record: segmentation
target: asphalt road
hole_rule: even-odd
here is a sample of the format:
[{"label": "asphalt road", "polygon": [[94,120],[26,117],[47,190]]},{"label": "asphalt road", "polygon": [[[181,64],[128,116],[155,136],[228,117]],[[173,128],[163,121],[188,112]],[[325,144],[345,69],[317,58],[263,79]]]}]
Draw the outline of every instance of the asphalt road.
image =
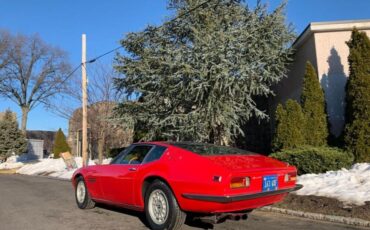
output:
[{"label": "asphalt road", "polygon": [[[143,229],[147,229],[145,223],[143,214],[127,210],[104,206],[100,206],[91,210],[79,210],[75,204],[74,193],[70,182],[38,177],[14,175],[0,175],[0,230],[27,230],[31,229],[40,230],[67,230],[85,230],[100,229],[111,230],[126,229],[130,230]],[[300,229],[301,230],[329,230],[362,229],[350,226],[325,222],[320,222],[273,213],[254,210],[247,221],[227,221],[221,224],[215,225],[213,229],[242,229],[259,230],[263,229],[276,230]],[[184,230],[195,229],[203,229],[207,227],[195,222],[188,222],[183,228]]]}]

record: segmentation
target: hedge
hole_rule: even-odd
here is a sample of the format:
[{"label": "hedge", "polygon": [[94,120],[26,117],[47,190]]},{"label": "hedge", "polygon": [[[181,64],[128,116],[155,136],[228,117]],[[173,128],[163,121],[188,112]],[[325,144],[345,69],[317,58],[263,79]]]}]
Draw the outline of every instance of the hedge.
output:
[{"label": "hedge", "polygon": [[271,154],[270,157],[286,162],[297,167],[299,175],[303,174],[312,173],[323,173],[327,171],[334,170],[338,170],[342,168],[349,168],[353,164],[354,158],[353,154],[342,150],[337,148],[325,147],[318,147],[306,146],[302,147],[293,149],[285,150]]}]

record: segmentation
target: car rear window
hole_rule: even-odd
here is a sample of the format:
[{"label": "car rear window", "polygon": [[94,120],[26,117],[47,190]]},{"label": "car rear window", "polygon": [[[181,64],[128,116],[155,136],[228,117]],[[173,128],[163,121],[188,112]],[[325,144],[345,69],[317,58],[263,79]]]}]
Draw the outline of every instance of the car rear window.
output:
[{"label": "car rear window", "polygon": [[252,154],[252,152],[245,150],[244,150],[237,148],[225,146],[220,146],[211,144],[199,143],[190,143],[178,142],[169,143],[169,144],[186,150],[187,150],[191,151],[200,155],[220,155],[241,154],[243,155],[248,154]]},{"label": "car rear window", "polygon": [[154,149],[152,149],[150,153],[145,157],[147,158],[145,158],[143,163],[148,163],[156,160],[160,158],[163,154],[167,148],[162,146],[155,146]]}]

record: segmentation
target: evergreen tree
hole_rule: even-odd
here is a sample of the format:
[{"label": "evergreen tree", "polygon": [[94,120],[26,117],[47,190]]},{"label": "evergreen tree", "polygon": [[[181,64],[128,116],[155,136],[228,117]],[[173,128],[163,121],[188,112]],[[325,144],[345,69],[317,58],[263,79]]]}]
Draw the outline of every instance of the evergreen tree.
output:
[{"label": "evergreen tree", "polygon": [[347,149],[353,152],[356,162],[370,162],[370,41],[365,32],[361,32],[354,28],[350,41],[346,43],[349,46],[350,52],[348,59],[350,72],[346,90],[346,103],[347,101],[346,114],[345,141]]},{"label": "evergreen tree", "polygon": [[62,130],[59,128],[56,134],[54,142],[53,150],[54,158],[59,158],[61,153],[65,152],[70,151],[70,148],[67,142],[66,143],[66,138]]},{"label": "evergreen tree", "polygon": [[278,106],[276,112],[276,128],[274,137],[273,142],[273,150],[276,151],[284,149],[289,149],[302,146],[306,144],[304,135],[304,131],[305,121],[303,112],[299,103],[293,100],[289,99],[286,103],[285,108],[280,104]]},{"label": "evergreen tree", "polygon": [[[159,27],[148,26],[143,32],[131,33],[120,42],[127,52],[126,56],[117,55],[116,60],[116,69],[126,77],[116,80],[117,88],[136,98],[141,97],[144,101],[130,104],[130,99],[119,106],[121,115],[127,113],[149,125],[145,140],[153,139],[159,135],[167,139],[180,140],[203,141],[228,145],[236,135],[243,133],[241,127],[252,115],[260,119],[268,118],[265,112],[258,109],[254,98],[258,95],[266,97],[272,93],[270,86],[280,81],[286,74],[286,68],[291,52],[289,44],[294,36],[291,28],[285,24],[284,4],[270,13],[266,6],[259,4],[252,10],[241,1],[220,0],[203,5],[203,7],[173,21],[165,23]],[[175,10],[177,16],[205,2],[203,0],[170,0],[170,8]]]},{"label": "evergreen tree", "polygon": [[17,155],[26,152],[27,148],[27,141],[25,137],[21,131],[19,129],[18,124],[14,115],[14,113],[9,110],[6,110],[5,115],[4,113],[3,119],[0,120],[0,158],[5,158],[9,157],[12,153],[17,154]]},{"label": "evergreen tree", "polygon": [[327,144],[328,132],[327,116],[325,109],[325,101],[324,94],[315,70],[311,63],[307,61],[306,68],[304,78],[303,87],[301,97],[301,102],[304,115],[305,119],[304,136],[307,144],[313,146],[323,146]]}]

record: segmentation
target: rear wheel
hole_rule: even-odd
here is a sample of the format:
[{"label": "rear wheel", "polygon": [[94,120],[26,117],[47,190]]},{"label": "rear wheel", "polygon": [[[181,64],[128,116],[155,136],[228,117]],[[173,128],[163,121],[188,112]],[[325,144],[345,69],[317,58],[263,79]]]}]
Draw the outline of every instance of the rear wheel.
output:
[{"label": "rear wheel", "polygon": [[77,206],[81,209],[90,209],[95,207],[95,203],[91,198],[88,191],[84,180],[83,177],[78,177],[76,180],[76,184],[75,195]]},{"label": "rear wheel", "polygon": [[149,224],[152,229],[157,230],[167,229],[172,230],[179,229],[185,221],[187,215],[179,208],[177,201],[168,185],[163,182],[159,180],[155,180],[148,188],[145,195],[145,211],[147,220]]}]

